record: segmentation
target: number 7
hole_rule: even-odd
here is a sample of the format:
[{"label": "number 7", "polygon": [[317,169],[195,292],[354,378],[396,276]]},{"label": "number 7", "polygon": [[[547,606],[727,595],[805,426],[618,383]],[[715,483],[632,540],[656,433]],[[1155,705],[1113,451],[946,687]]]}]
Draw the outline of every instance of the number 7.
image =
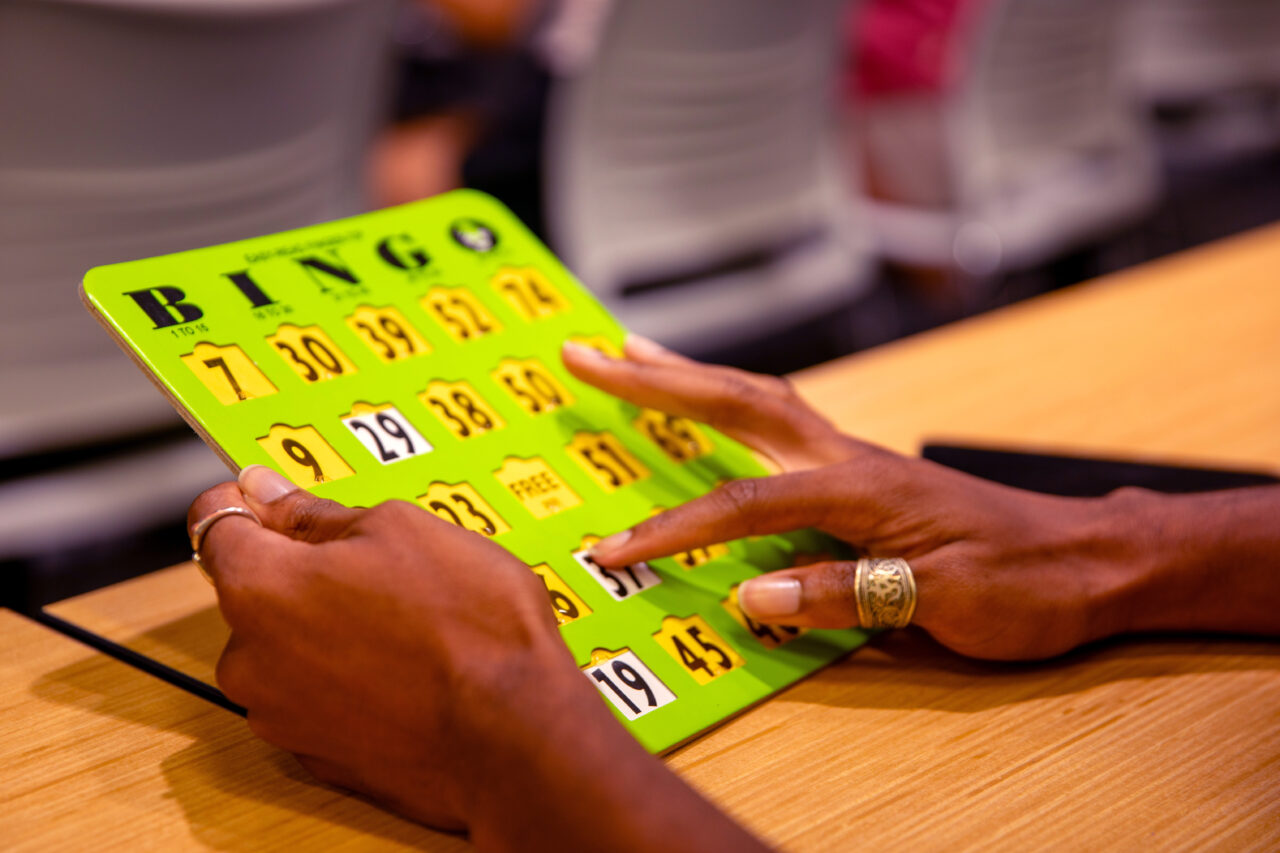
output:
[{"label": "number 7", "polygon": [[205,366],[211,368],[220,368],[225,375],[232,389],[240,400],[248,399],[248,395],[244,392],[236,378],[222,357],[202,360]]}]

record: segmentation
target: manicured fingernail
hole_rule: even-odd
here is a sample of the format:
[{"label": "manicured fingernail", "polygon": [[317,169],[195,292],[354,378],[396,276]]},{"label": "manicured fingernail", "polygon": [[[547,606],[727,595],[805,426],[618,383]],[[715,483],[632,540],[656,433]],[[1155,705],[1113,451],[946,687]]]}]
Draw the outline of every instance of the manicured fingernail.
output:
[{"label": "manicured fingernail", "polygon": [[639,355],[660,356],[670,352],[667,348],[648,338],[633,333],[628,335],[625,344],[626,348],[633,353]]},{"label": "manicured fingernail", "polygon": [[633,530],[627,529],[604,538],[599,541],[589,549],[589,556],[596,556],[619,548],[626,544],[631,538],[633,534]]},{"label": "manicured fingernail", "polygon": [[740,605],[747,615],[757,619],[768,619],[774,617],[793,615],[801,609],[801,582],[795,578],[762,576],[743,582],[738,591]]},{"label": "manicured fingernail", "polygon": [[567,353],[572,353],[580,357],[590,359],[601,359],[605,358],[604,354],[592,347],[573,341],[565,341],[562,346],[562,352]]},{"label": "manicured fingernail", "polygon": [[242,469],[237,480],[243,493],[261,503],[268,503],[284,495],[297,490],[297,486],[278,473],[264,466],[255,464]]}]

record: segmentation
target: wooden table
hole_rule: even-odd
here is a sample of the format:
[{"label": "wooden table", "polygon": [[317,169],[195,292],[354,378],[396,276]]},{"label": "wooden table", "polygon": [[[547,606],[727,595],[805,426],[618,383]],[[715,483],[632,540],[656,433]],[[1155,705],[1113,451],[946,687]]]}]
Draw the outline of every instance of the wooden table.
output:
[{"label": "wooden table", "polygon": [[[790,849],[1280,849],[1280,645],[1245,640],[1174,637],[1112,641],[1042,665],[989,665],[957,658],[914,630],[889,635],[680,750],[669,761],[685,777],[757,832]],[[811,370],[797,377],[801,391],[852,432],[909,453],[929,436],[1280,470],[1280,227],[1274,227]],[[0,838],[5,846],[195,849],[462,847],[459,839],[430,832],[309,782],[289,758],[252,739],[239,718],[9,614],[0,614],[0,641],[5,649],[0,739]],[[199,676],[209,678],[225,633],[209,589],[190,566],[181,566],[63,603],[53,611]]]}]

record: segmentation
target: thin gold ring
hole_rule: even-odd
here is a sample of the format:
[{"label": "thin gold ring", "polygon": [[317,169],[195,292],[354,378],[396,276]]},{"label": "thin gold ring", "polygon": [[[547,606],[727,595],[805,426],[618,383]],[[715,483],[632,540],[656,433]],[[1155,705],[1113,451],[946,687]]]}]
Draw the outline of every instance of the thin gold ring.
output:
[{"label": "thin gold ring", "polygon": [[916,584],[911,568],[905,559],[899,558],[880,559],[864,557],[858,560],[855,572],[855,598],[861,627],[870,629],[889,628],[901,628],[907,626],[913,617],[917,598]]},{"label": "thin gold ring", "polygon": [[245,507],[237,506],[228,506],[217,509],[197,522],[192,529],[190,539],[192,550],[192,561],[198,568],[207,581],[213,583],[212,579],[203,565],[200,553],[200,548],[207,533],[218,520],[233,516],[241,516],[252,520],[261,527],[262,523],[258,516],[251,510]]}]

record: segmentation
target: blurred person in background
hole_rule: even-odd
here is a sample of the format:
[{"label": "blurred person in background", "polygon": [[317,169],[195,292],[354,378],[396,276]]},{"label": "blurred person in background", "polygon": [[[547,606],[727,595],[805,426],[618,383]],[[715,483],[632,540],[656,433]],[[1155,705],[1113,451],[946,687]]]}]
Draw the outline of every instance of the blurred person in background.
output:
[{"label": "blurred person in background", "polygon": [[[946,95],[956,85],[962,69],[955,52],[971,16],[981,14],[985,0],[868,0],[850,4],[845,36],[851,58],[845,73],[844,94],[853,111],[849,125],[850,157],[862,179],[864,191],[870,198],[921,207],[943,208],[954,202],[947,156],[945,118]],[[961,296],[947,270],[899,265],[895,265],[894,274],[930,307],[945,315],[961,313]]]},{"label": "blurred person in background", "polygon": [[866,192],[873,197],[916,204],[939,205],[951,200],[942,139],[941,97],[954,83],[959,70],[951,53],[967,16],[979,12],[985,0],[872,0],[851,4],[846,23],[846,43],[850,45],[852,61],[848,64],[844,84],[846,97],[855,104],[858,151],[861,155]]},{"label": "blurred person in background", "polygon": [[480,189],[498,197],[538,234],[543,234],[541,177],[545,111],[551,73],[568,71],[589,59],[612,0],[413,0],[403,6],[396,28],[400,68],[393,123],[383,131],[370,154],[371,196],[375,207],[402,204],[463,186]]},{"label": "blurred person in background", "polygon": [[521,44],[542,4],[537,0],[414,0],[403,5],[395,29],[399,59],[396,122],[383,131],[371,154],[372,200],[376,206],[391,206],[434,195],[463,186],[463,164],[478,143],[486,125],[498,119],[508,100],[504,90],[511,82],[511,66],[521,54]]}]

